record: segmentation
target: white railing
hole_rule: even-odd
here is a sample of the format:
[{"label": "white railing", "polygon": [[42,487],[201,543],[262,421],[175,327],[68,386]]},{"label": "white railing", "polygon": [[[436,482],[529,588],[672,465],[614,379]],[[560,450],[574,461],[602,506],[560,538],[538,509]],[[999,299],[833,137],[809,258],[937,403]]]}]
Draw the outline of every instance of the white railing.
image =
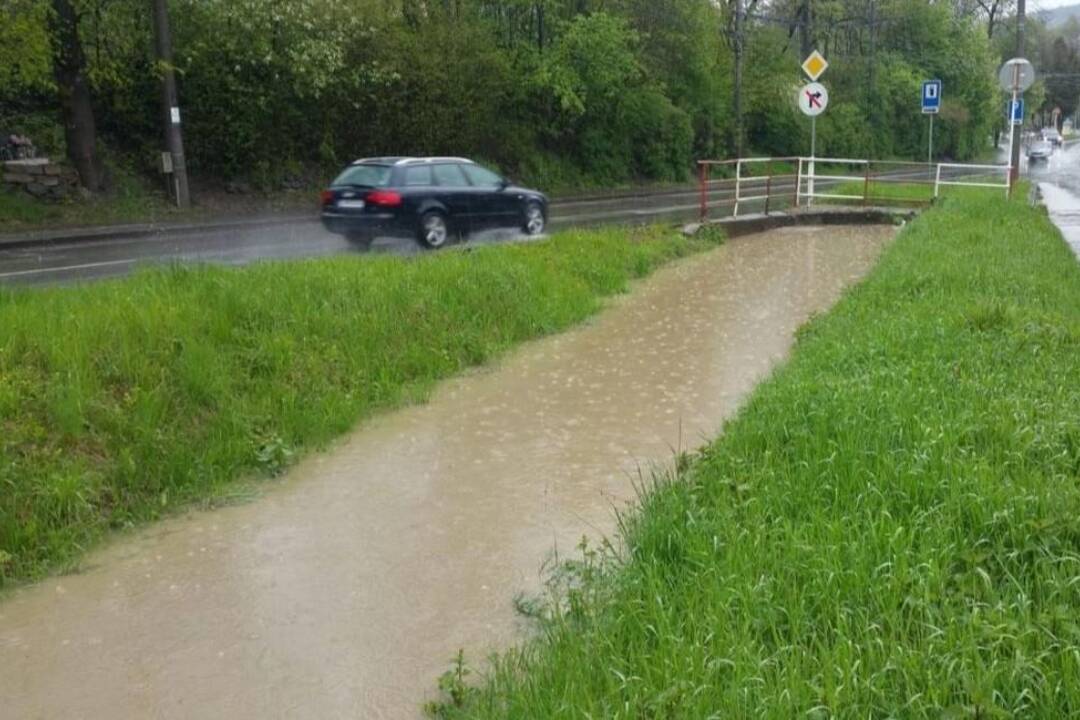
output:
[{"label": "white railing", "polygon": [[[813,206],[815,200],[856,202],[864,206],[874,204],[927,205],[940,196],[943,187],[968,187],[1003,190],[1011,194],[1009,166],[950,163],[935,164],[897,161],[878,161],[854,158],[811,158],[807,157],[763,158],[758,157],[721,161],[703,161],[699,163],[701,219],[708,218],[710,207],[729,207],[736,218],[746,205],[762,206],[766,215],[775,208],[786,206]],[[904,194],[892,195],[881,191],[891,186],[909,185]],[[726,175],[721,179],[712,179],[711,175],[717,169]],[[925,187],[925,193],[911,192],[910,186]]]}]

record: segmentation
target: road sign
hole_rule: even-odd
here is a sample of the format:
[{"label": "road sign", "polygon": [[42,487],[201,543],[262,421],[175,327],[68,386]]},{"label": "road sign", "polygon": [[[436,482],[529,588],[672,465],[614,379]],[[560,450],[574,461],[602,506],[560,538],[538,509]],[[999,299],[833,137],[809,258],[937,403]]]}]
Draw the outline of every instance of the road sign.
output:
[{"label": "road sign", "polygon": [[922,88],[922,114],[937,114],[940,110],[942,90],[942,82],[939,80],[930,80],[924,82]]},{"label": "road sign", "polygon": [[806,59],[802,65],[802,69],[811,81],[817,81],[827,69],[829,64],[821,53],[815,50]]},{"label": "road sign", "polygon": [[799,106],[801,111],[806,115],[814,118],[824,112],[828,104],[829,98],[827,89],[819,83],[814,82],[806,85],[799,90]]},{"label": "road sign", "polygon": [[1035,71],[1033,66],[1027,59],[1015,58],[1004,63],[999,72],[999,81],[1002,88],[1008,92],[1023,92],[1030,88],[1035,82]]},{"label": "road sign", "polygon": [[1010,100],[1007,104],[1007,115],[1011,120],[1011,125],[1022,125],[1024,118],[1024,101],[1022,97],[1015,100]]}]

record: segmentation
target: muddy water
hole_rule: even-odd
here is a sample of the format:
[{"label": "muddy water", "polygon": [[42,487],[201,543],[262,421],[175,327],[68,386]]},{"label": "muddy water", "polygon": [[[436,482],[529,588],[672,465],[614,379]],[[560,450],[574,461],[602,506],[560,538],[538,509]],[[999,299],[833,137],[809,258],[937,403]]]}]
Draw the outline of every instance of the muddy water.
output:
[{"label": "muddy water", "polygon": [[515,641],[523,630],[511,607],[515,593],[538,589],[541,565],[554,547],[568,553],[584,533],[595,537],[613,529],[613,508],[630,500],[636,472],[712,435],[752,387],[787,352],[794,330],[869,268],[894,230],[885,228],[787,230],[739,240],[661,271],[581,329],[525,346],[495,367],[443,384],[428,405],[383,415],[328,452],[303,462],[283,483],[252,504],[175,518],[91,555],[82,574],[57,578],[20,592],[0,605],[0,717],[14,718],[414,718],[458,647],[475,659]]}]

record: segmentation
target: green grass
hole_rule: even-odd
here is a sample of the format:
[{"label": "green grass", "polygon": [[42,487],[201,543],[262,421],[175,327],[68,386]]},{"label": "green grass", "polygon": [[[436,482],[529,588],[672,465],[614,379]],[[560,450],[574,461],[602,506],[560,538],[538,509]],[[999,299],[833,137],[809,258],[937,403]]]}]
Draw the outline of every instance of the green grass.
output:
[{"label": "green grass", "polygon": [[427,255],[415,260],[350,257],[252,266],[242,269],[178,267],[146,271],[124,280],[45,290],[0,290],[0,586],[67,567],[108,530],[136,525],[192,503],[211,503],[234,496],[249,478],[277,474],[301,452],[330,440],[377,410],[421,400],[437,380],[486,361],[518,342],[567,328],[600,309],[603,297],[626,290],[627,282],[669,260],[711,246],[710,240],[684,238],[673,230],[657,229],[569,232],[544,242]]},{"label": "green grass", "polygon": [[435,714],[474,718],[1074,718],[1080,716],[1080,266],[1042,212],[991,194],[964,193],[949,198],[907,226],[866,282],[848,292],[836,308],[802,329],[792,360],[763,384],[721,437],[646,493],[640,510],[623,518],[621,543],[567,567],[535,640],[501,656],[478,690],[462,689],[451,672],[442,683],[456,692]]}]

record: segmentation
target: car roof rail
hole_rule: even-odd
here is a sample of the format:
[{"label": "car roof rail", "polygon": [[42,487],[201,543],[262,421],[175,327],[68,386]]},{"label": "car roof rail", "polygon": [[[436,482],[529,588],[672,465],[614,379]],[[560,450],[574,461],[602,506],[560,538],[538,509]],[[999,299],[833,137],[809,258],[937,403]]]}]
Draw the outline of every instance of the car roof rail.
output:
[{"label": "car roof rail", "polygon": [[400,158],[396,160],[395,164],[399,165],[426,164],[448,162],[458,162],[470,164],[476,164],[470,159],[459,157],[449,157],[436,156],[432,157],[412,157]]}]

